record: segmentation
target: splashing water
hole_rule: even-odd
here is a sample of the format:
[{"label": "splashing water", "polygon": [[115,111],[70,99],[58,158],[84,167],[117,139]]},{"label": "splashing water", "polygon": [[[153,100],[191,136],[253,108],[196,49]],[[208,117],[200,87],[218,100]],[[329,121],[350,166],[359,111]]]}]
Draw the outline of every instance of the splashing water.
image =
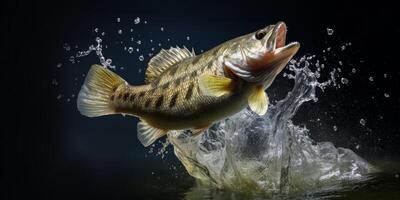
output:
[{"label": "splashing water", "polygon": [[291,120],[300,106],[304,103],[312,100],[317,101],[315,94],[316,86],[322,89],[336,82],[332,79],[321,83],[317,79],[315,73],[310,70],[308,61],[304,58],[297,62],[291,62],[289,67],[292,74],[286,76],[295,82],[293,88],[285,98],[270,106],[269,110],[265,116],[259,116],[247,109],[216,124],[199,137],[191,137],[188,131],[173,131],[168,134],[169,141],[174,147],[175,154],[184,165],[188,173],[203,183],[211,184],[219,188],[227,188],[235,190],[258,190],[270,192],[288,193],[290,191],[300,191],[335,181],[357,179],[374,170],[372,166],[349,149],[337,148],[330,142],[314,143],[310,138],[308,129],[294,124]]},{"label": "splashing water", "polygon": [[[266,116],[259,116],[251,111],[246,109],[214,125],[203,134],[192,138],[190,131],[169,131],[167,141],[156,154],[163,156],[167,152],[166,148],[169,144],[173,145],[175,155],[182,163],[190,175],[194,177],[201,183],[221,188],[236,190],[254,190],[286,194],[290,192],[302,191],[344,180],[357,180],[376,169],[349,149],[337,148],[330,142],[315,143],[309,136],[310,132],[306,127],[295,125],[291,120],[304,102],[317,101],[316,88],[323,90],[329,86],[337,88],[342,84],[346,85],[350,82],[345,77],[336,82],[337,74],[341,72],[340,68],[331,70],[329,79],[323,82],[319,82],[320,73],[326,66],[318,61],[313,64],[316,68],[315,72],[311,70],[310,62],[314,57],[302,57],[298,61],[292,60],[288,66],[291,73],[283,75],[294,82],[294,86],[285,98],[270,106]],[[92,45],[85,51],[79,51],[73,58],[83,57],[95,52],[101,64],[105,67],[116,70],[116,66],[112,65],[112,59],[103,57],[102,48],[102,38],[96,37],[96,45]],[[126,51],[130,54],[134,52],[133,47],[128,47]],[[144,61],[144,57],[142,53],[137,57],[140,62]],[[140,24],[140,17],[134,18],[134,24]],[[333,29],[327,29],[329,35],[333,34]],[[186,36],[187,41],[191,40],[190,36]],[[352,73],[356,73],[356,69],[352,68]],[[143,70],[138,68],[139,74]],[[160,31],[165,31],[163,26]],[[139,53],[139,47],[135,50]],[[153,46],[151,52],[155,50]],[[326,51],[330,51],[330,46]]]}]

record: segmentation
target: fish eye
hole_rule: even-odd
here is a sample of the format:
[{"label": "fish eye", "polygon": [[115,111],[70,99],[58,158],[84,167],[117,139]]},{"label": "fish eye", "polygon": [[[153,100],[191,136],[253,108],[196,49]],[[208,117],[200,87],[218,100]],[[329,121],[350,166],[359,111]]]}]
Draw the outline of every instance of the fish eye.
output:
[{"label": "fish eye", "polygon": [[266,35],[266,31],[265,30],[261,30],[257,32],[256,33],[255,35],[256,39],[260,40]]}]

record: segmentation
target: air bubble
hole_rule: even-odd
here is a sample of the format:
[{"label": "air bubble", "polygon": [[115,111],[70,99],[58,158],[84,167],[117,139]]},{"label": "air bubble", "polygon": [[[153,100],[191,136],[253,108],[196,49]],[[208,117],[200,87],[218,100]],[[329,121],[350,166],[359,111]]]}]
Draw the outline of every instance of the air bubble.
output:
[{"label": "air bubble", "polygon": [[144,61],[144,56],[142,55],[140,55],[139,58],[140,61]]},{"label": "air bubble", "polygon": [[348,84],[349,80],[348,82],[348,79],[344,78],[341,78],[342,85],[343,84]]},{"label": "air bubble", "polygon": [[327,28],[327,34],[329,35],[333,35],[334,31],[333,29],[329,28]]},{"label": "air bubble", "polygon": [[139,24],[140,22],[140,18],[138,17],[137,16],[134,20],[134,24]]},{"label": "air bubble", "polygon": [[360,124],[363,126],[367,125],[366,124],[366,120],[362,118],[360,120]]}]

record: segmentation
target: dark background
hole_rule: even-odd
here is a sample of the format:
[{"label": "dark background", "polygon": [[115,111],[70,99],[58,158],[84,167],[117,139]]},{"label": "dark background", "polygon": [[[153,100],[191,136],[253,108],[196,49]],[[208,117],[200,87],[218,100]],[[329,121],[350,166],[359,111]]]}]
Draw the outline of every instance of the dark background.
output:
[{"label": "dark background", "polygon": [[[400,30],[396,5],[383,1],[357,3],[345,1],[258,1],[192,1],[109,1],[105,2],[85,1],[0,1],[1,21],[0,32],[2,96],[1,157],[1,199],[17,199],[39,197],[46,199],[115,198],[145,197],[150,199],[157,198],[180,197],[194,183],[171,154],[164,159],[149,153],[136,139],[136,119],[129,117],[114,116],[91,119],[81,116],[76,109],[74,97],[70,102],[55,99],[59,94],[68,95],[77,93],[84,78],[74,79],[89,69],[89,65],[98,61],[93,55],[80,63],[73,65],[67,64],[68,55],[62,47],[64,43],[79,44],[84,48],[93,43],[95,26],[105,29],[119,17],[123,20],[131,20],[138,16],[149,21],[149,27],[165,26],[167,34],[171,39],[170,46],[183,45],[206,50],[226,40],[282,20],[289,26],[288,41],[298,40],[302,45],[299,55],[310,53],[320,55],[323,49],[329,46],[336,49],[346,42],[352,42],[351,49],[340,57],[345,62],[356,66],[357,74],[350,76],[351,67],[342,67],[351,84],[339,90],[329,89],[320,98],[318,103],[308,103],[300,110],[295,119],[296,123],[305,123],[311,130],[311,137],[318,141],[332,141],[335,145],[350,148],[374,164],[384,167],[386,162],[396,162],[400,157],[399,104],[399,74],[398,53]],[[144,68],[148,58],[143,63],[134,58],[119,56],[119,52],[108,51],[108,56],[116,60],[115,64],[127,66],[120,74],[132,84],[143,84],[143,74],[137,74],[137,67]],[[281,99],[279,85],[285,83],[287,79],[279,79],[272,90],[271,95],[274,100]],[[330,37],[326,35],[326,27],[334,28],[334,36]],[[153,38],[165,41],[165,36],[154,34]],[[365,127],[358,124],[361,118],[368,120]],[[60,85],[56,88],[51,84],[53,79],[57,79]],[[183,41],[187,34],[191,36],[191,41]],[[61,70],[55,66],[60,62],[64,63]],[[390,98],[384,98],[383,92],[389,92]],[[321,124],[312,121],[321,117]],[[370,76],[374,77],[374,82],[367,81]],[[171,166],[177,166],[177,170],[170,170]],[[336,124],[338,131],[331,130]],[[383,78],[384,72],[389,77]],[[142,33],[148,31],[143,28]]]}]

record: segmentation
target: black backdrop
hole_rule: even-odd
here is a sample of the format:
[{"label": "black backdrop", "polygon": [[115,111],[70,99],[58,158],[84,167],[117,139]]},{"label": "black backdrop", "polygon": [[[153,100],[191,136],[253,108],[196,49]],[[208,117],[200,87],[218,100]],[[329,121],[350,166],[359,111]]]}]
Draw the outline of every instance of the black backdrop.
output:
[{"label": "black backdrop", "polygon": [[[189,186],[179,186],[181,179],[148,177],[151,172],[163,167],[159,157],[145,159],[145,150],[135,139],[135,120],[126,123],[120,118],[92,120],[81,117],[72,105],[61,104],[55,100],[59,91],[54,90],[51,82],[57,72],[56,64],[64,57],[62,46],[66,41],[75,40],[85,33],[86,28],[119,17],[133,18],[139,15],[175,29],[188,30],[198,38],[193,45],[207,48],[227,39],[253,30],[282,19],[289,25],[289,39],[299,38],[302,45],[302,53],[312,50],[320,50],[326,45],[321,37],[325,32],[327,27],[332,27],[343,41],[352,41],[357,56],[365,60],[364,71],[351,80],[353,85],[346,89],[339,102],[334,108],[324,108],[324,103],[329,104],[328,98],[337,98],[338,92],[321,99],[318,109],[331,111],[334,109],[339,121],[352,121],[341,126],[348,131],[354,131],[353,138],[357,139],[357,133],[365,132],[364,128],[356,129],[360,116],[367,116],[372,139],[364,139],[359,153],[364,157],[397,160],[400,154],[398,145],[400,141],[398,124],[399,116],[399,85],[398,54],[400,26],[398,22],[399,16],[394,5],[383,1],[366,2],[360,3],[344,1],[292,1],[222,1],[218,2],[210,1],[159,1],[75,1],[16,1],[1,1],[0,45],[2,90],[1,94],[2,119],[1,132],[2,150],[1,181],[2,199],[15,199],[39,197],[46,199],[109,197],[132,197],[144,195],[151,196],[158,192],[143,187],[144,184],[159,184],[172,185],[170,191],[160,196],[175,195]],[[88,159],[98,163],[86,165],[85,157],[76,158],[68,152],[72,149],[66,141],[71,125],[76,130],[91,131],[95,134],[85,136],[93,138],[92,150],[102,155],[97,157],[89,153]],[[330,140],[341,146],[355,148],[346,135],[337,135],[328,127],[325,131],[332,134],[316,134],[312,136],[317,140]],[[376,81],[374,87],[367,87],[369,73],[377,77],[384,73],[389,74],[390,79],[385,82]],[[383,88],[390,93],[391,99],[371,101],[371,96],[378,96],[382,93],[370,88]],[[304,122],[316,105],[310,104],[300,111],[297,119]],[[101,138],[94,138],[100,128],[105,132],[116,129],[125,134],[107,136],[100,134]],[[212,36],[209,29],[214,29],[219,35]],[[237,32],[227,32],[225,37],[223,29]],[[379,115],[384,115],[384,120],[379,120]],[[170,172],[159,170],[159,174]],[[93,165],[101,166],[97,168],[89,167]],[[318,127],[309,126],[318,131]]]}]

